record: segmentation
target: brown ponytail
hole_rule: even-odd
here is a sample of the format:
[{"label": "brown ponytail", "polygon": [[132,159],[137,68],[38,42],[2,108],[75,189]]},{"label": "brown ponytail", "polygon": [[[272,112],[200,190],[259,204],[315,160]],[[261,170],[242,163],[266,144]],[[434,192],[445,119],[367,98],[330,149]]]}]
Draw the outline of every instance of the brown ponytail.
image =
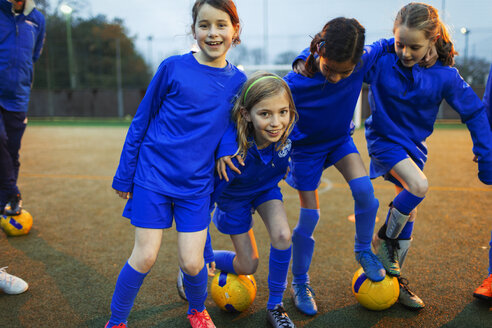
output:
[{"label": "brown ponytail", "polygon": [[311,76],[319,70],[315,57],[315,53],[317,53],[319,45],[322,43],[321,33],[317,33],[311,42],[310,47],[310,54],[307,59],[305,65],[306,69]]},{"label": "brown ponytail", "polygon": [[398,26],[402,25],[424,31],[426,38],[436,40],[435,44],[439,60],[444,64],[442,65],[450,66],[454,65],[454,56],[458,54],[455,50],[446,27],[440,18],[437,9],[430,5],[423,3],[418,3],[414,2],[406,5],[399,11],[395,19],[393,31],[394,33]]}]

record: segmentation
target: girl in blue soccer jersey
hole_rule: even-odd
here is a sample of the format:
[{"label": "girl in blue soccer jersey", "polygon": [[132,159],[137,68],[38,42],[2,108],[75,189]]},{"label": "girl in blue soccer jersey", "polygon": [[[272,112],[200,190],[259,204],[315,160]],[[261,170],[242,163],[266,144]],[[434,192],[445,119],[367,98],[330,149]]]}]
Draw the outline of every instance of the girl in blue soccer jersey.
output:
[{"label": "girl in blue soccer jersey", "polygon": [[204,305],[207,294],[207,270],[204,264],[203,252],[210,220],[209,207],[213,184],[215,152],[231,155],[236,150],[218,149],[219,143],[229,123],[233,97],[246,79],[243,73],[226,61],[225,57],[231,45],[238,44],[240,27],[236,8],[232,0],[196,0],[192,10],[192,32],[201,51],[170,57],[163,61],[150,84],[128,131],[118,168],[113,181],[113,187],[119,196],[128,200],[123,216],[130,218],[135,228],[135,243],[131,256],[119,274],[111,304],[112,315],[105,327],[126,327],[127,318],[144,279],[155,262],[160,248],[163,230],[171,227],[174,218],[178,235],[178,262],[184,273],[184,283],[189,304],[188,318],[192,327],[215,327]]},{"label": "girl in blue soccer jersey", "polygon": [[[490,241],[489,256],[489,261],[488,276],[479,287],[475,290],[473,295],[478,298],[486,300],[492,300],[492,236]],[[490,127],[492,128],[492,64],[491,66],[485,91],[483,97],[483,102],[485,106],[487,113]],[[479,160],[476,157],[475,160]]]},{"label": "girl in blue soccer jersey", "polygon": [[374,229],[375,219],[379,204],[374,195],[374,190],[363,163],[351,136],[351,124],[355,108],[365,75],[377,58],[391,49],[391,41],[381,40],[364,48],[365,30],[357,20],[340,17],[329,21],[313,39],[309,48],[303,51],[294,62],[294,71],[285,76],[285,80],[291,89],[299,116],[299,120],[293,130],[291,137],[293,148],[291,156],[290,172],[287,181],[291,186],[298,190],[301,206],[298,224],[293,231],[292,295],[296,306],[303,313],[313,315],[318,312],[308,273],[314,250],[314,242],[313,233],[320,217],[320,211],[317,190],[323,170],[334,165],[349,184],[354,200],[356,234],[354,251],[356,260],[360,263],[369,279],[376,281],[384,280],[385,272],[383,266],[371,250],[371,241]]},{"label": "girl in blue soccer jersey", "polygon": [[258,72],[249,78],[234,106],[232,116],[237,128],[238,152],[244,159],[245,166],[241,168],[241,174],[228,172],[228,181],[221,179],[222,174],[216,178],[216,187],[212,199],[216,200],[217,206],[214,213],[213,220],[219,231],[230,236],[236,252],[224,251],[214,251],[216,269],[237,274],[254,274],[258,265],[258,253],[252,227],[252,212],[257,210],[266,226],[271,240],[268,283],[269,287],[269,297],[267,305],[267,320],[275,327],[295,327],[283,307],[282,299],[287,283],[287,277],[291,256],[291,234],[282,200],[282,196],[278,183],[286,175],[291,147],[291,142],[288,138],[297,116],[291,93],[285,81],[272,73]]},{"label": "girl in blue soccer jersey", "polygon": [[[478,177],[485,184],[492,184],[492,134],[483,104],[471,88],[462,78],[457,70],[452,67],[456,53],[445,26],[441,21],[436,8],[422,3],[410,3],[399,10],[394,23],[395,53],[388,53],[381,57],[368,74],[367,80],[370,85],[370,103],[372,114],[366,121],[366,136],[369,153],[371,157],[370,176],[374,178],[381,176],[395,184],[397,195],[391,203],[386,222],[375,237],[374,243],[387,272],[400,277],[400,270],[410,246],[417,205],[423,200],[428,190],[428,180],[422,171],[427,158],[426,138],[432,133],[440,104],[444,98],[458,112],[470,131],[474,146],[473,150],[478,160]],[[423,301],[406,287],[406,279],[400,278],[400,303],[412,309],[420,309],[424,307]],[[417,64],[434,45],[440,58],[431,68],[422,68]]]}]

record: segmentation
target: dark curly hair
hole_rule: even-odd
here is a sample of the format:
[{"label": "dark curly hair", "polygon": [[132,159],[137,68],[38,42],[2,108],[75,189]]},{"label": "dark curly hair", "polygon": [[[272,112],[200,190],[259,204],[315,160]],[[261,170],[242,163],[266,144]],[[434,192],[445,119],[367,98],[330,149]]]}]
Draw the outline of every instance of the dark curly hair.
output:
[{"label": "dark curly hair", "polygon": [[316,34],[311,42],[310,49],[310,54],[306,62],[306,69],[310,74],[314,74],[318,69],[315,58],[315,53],[324,58],[338,62],[344,62],[350,60],[354,65],[358,63],[364,51],[365,37],[365,29],[357,20],[352,18],[339,17],[328,21],[320,33]]}]

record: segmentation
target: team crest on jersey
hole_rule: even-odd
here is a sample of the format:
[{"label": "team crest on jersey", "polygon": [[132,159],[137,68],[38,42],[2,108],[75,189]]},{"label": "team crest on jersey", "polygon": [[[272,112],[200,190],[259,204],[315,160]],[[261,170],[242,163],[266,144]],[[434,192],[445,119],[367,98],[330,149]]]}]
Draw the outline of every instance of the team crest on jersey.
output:
[{"label": "team crest on jersey", "polygon": [[283,158],[284,157],[288,154],[291,149],[291,140],[289,139],[287,139],[283,148],[279,151],[278,156],[279,158]]},{"label": "team crest on jersey", "polygon": [[34,22],[29,20],[25,20],[26,23],[30,25],[35,27],[36,28],[40,27],[37,25],[39,24],[37,24]]}]

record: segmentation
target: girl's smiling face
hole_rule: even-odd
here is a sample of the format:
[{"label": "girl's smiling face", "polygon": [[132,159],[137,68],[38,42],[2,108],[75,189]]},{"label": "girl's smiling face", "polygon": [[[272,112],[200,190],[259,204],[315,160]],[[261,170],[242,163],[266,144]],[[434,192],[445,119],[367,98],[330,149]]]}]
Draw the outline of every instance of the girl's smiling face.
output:
[{"label": "girl's smiling face", "polygon": [[289,98],[287,93],[284,90],[270,97],[266,98],[259,102],[251,108],[250,112],[244,109],[242,113],[245,119],[253,124],[254,130],[254,138],[258,149],[263,149],[267,147],[272,143],[278,142],[282,137],[290,123],[291,114]]},{"label": "girl's smiling face", "polygon": [[229,14],[205,3],[199,10],[195,24],[192,29],[193,35],[201,51],[194,54],[198,62],[205,65],[216,67],[224,67],[226,63],[225,57],[235,38],[239,30],[239,26],[233,26]]},{"label": "girl's smiling face", "polygon": [[395,51],[404,67],[411,67],[421,61],[428,52],[434,41],[426,38],[424,31],[413,28],[409,28],[404,25],[400,25],[394,30],[395,44]]}]

